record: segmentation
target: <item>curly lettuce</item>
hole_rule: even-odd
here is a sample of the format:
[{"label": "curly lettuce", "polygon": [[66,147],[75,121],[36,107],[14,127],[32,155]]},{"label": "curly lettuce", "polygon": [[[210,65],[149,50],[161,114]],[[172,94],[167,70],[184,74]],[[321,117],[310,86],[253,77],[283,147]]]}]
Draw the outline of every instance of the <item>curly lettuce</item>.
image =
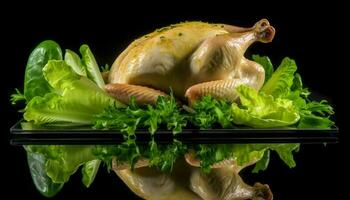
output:
[{"label": "curly lettuce", "polygon": [[[311,94],[308,89],[303,87],[302,79],[300,74],[296,73],[297,67],[295,61],[287,57],[282,60],[282,62],[276,70],[264,85],[260,91],[260,93],[271,95],[275,98],[279,98],[292,101],[293,104],[297,111],[300,116],[300,118],[294,126],[301,128],[328,128],[333,127],[334,123],[330,118],[334,113],[333,109],[326,100],[322,100],[319,102],[310,100],[309,97]],[[270,67],[270,63],[266,62],[266,57],[254,56],[253,57],[254,60],[262,65],[265,69]]]},{"label": "curly lettuce", "polygon": [[273,96],[262,93],[259,94],[256,90],[245,85],[241,85],[236,88],[239,95],[241,104],[240,105],[233,103],[231,108],[232,114],[232,119],[235,124],[244,125],[256,128],[262,128],[283,127],[295,124],[300,118],[298,111],[291,100],[279,98],[274,98]]}]

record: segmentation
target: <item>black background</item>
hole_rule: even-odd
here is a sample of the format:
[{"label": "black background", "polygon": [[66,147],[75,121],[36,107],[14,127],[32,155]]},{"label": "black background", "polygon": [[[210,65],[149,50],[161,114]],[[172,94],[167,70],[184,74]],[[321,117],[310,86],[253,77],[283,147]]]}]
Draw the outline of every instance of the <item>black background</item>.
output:
[{"label": "black background", "polygon": [[[232,1],[228,2],[173,2],[164,1],[152,5],[136,3],[111,5],[98,5],[86,2],[78,6],[74,6],[70,3],[58,2],[52,5],[23,5],[2,6],[1,23],[1,101],[0,105],[1,121],[1,180],[3,184],[0,195],[9,195],[13,198],[43,199],[33,186],[27,166],[24,149],[18,147],[10,146],[8,140],[10,126],[22,117],[17,111],[18,107],[11,106],[8,100],[13,88],[22,88],[26,61],[32,49],[42,40],[52,39],[58,42],[63,49],[71,49],[77,51],[80,45],[84,43],[89,44],[100,65],[107,63],[111,64],[119,53],[136,38],[157,28],[182,21],[197,20],[230,24],[249,27],[262,18],[267,18],[276,29],[276,37],[271,44],[255,44],[248,50],[247,55],[254,54],[269,55],[276,66],[286,56],[294,58],[298,65],[298,69],[303,78],[305,85],[329,98],[336,111],[335,120],[341,131],[340,144],[322,145],[302,145],[300,152],[295,155],[297,167],[291,170],[274,154],[268,170],[257,175],[250,173],[250,169],[244,170],[243,175],[250,184],[259,181],[270,185],[276,199],[340,199],[345,192],[342,187],[347,180],[348,171],[345,163],[348,156],[346,152],[347,134],[345,121],[347,120],[345,104],[350,86],[347,71],[349,64],[347,52],[349,33],[347,29],[345,6],[334,3],[322,3],[306,5],[304,3],[288,2],[277,4],[271,4],[261,1],[257,3],[249,2],[245,5]],[[92,198],[137,199],[116,176],[101,169],[92,187],[86,190],[80,182],[80,173],[75,174],[55,199]]]}]

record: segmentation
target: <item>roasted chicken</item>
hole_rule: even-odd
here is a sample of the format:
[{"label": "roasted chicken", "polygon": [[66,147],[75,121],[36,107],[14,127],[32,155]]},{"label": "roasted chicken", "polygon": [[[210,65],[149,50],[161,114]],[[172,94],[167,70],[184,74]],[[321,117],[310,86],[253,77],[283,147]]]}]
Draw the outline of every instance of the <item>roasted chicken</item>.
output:
[{"label": "roasted chicken", "polygon": [[111,69],[108,82],[105,88],[108,93],[124,103],[128,103],[133,95],[137,103],[142,104],[154,103],[159,95],[167,95],[172,90],[174,94],[177,98],[185,100],[187,98],[190,104],[194,101],[206,95],[210,95],[217,99],[223,99],[231,101],[237,100],[238,96],[234,88],[241,84],[245,84],[259,90],[263,84],[264,80],[264,68],[259,64],[249,60],[244,57],[244,53],[251,44],[257,41],[265,43],[272,41],[275,31],[266,19],[262,19],[250,28],[245,28],[223,24],[212,24],[200,22],[190,22],[182,23],[159,29],[138,39],[133,42],[118,56]]}]

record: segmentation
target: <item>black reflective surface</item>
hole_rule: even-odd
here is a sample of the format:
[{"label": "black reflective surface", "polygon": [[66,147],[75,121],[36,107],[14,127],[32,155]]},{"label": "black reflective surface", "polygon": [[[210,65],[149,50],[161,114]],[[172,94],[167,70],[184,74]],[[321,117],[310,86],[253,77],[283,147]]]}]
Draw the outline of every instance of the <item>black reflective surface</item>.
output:
[{"label": "black reflective surface", "polygon": [[[159,143],[172,143],[174,138],[184,143],[195,143],[199,144],[220,143],[336,143],[338,140],[338,128],[334,127],[330,129],[309,129],[287,128],[262,129],[246,128],[223,129],[221,128],[204,130],[194,129],[183,129],[183,133],[179,133],[174,136],[171,131],[159,129],[155,134],[154,139]],[[124,135],[118,130],[100,130],[82,126],[73,128],[71,127],[46,127],[22,128],[20,120],[10,129],[11,135],[10,143],[14,145],[41,144],[119,144],[124,142]],[[136,142],[148,144],[151,139],[151,136],[147,129],[136,130]]]}]

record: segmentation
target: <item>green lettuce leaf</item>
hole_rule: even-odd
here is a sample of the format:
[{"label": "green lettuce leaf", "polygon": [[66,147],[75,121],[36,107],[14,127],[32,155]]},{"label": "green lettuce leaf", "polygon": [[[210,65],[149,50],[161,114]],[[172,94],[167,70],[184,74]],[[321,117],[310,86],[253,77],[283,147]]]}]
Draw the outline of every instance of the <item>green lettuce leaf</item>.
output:
[{"label": "green lettuce leaf", "polygon": [[284,162],[287,165],[291,168],[295,166],[295,162],[293,158],[293,152],[299,150],[299,144],[238,144],[233,147],[233,154],[235,158],[238,165],[243,166],[248,165],[257,161],[262,161],[257,167],[252,171],[265,170],[268,164],[269,155],[265,155],[265,152],[271,150],[276,151],[279,156]]},{"label": "green lettuce leaf", "polygon": [[104,88],[105,84],[101,73],[99,69],[99,67],[94,56],[91,51],[88,45],[85,44],[80,47],[80,52],[82,56],[82,63],[85,67],[87,69],[87,73],[88,77],[96,83],[100,88]]},{"label": "green lettuce leaf", "polygon": [[38,96],[33,98],[26,106],[24,116],[25,120],[34,122],[36,124],[43,124],[68,122],[82,124],[91,124],[95,115],[102,112],[106,108],[110,106],[121,107],[123,105],[108,95],[88,78],[77,75],[64,61],[58,61],[50,60],[43,70],[45,78],[55,91],[47,94],[43,97]]},{"label": "green lettuce leaf", "polygon": [[98,171],[101,161],[102,160],[92,160],[87,162],[83,165],[82,172],[83,177],[82,180],[83,184],[87,187],[91,187],[90,186],[94,180]]},{"label": "green lettuce leaf", "polygon": [[[311,101],[308,97],[311,94],[308,89],[303,87],[302,79],[299,73],[295,73],[297,67],[293,59],[285,58],[281,64],[272,76],[266,83],[261,90],[261,93],[270,94],[275,97],[291,100],[297,109],[300,116],[300,119],[296,126],[299,128],[329,128],[334,125],[334,122],[330,119],[330,115],[334,115],[333,109],[328,103],[327,101],[323,100],[319,102],[315,101]],[[257,61],[263,63],[260,59],[262,57],[255,57]]]},{"label": "green lettuce leaf", "polygon": [[294,151],[298,153],[300,145],[298,144],[275,144],[269,148],[275,151],[276,151],[279,156],[284,162],[287,165],[291,168],[295,167],[296,165],[295,161],[294,160],[292,152]]},{"label": "green lettuce leaf", "polygon": [[27,152],[27,158],[28,164],[33,182],[37,189],[43,196],[48,197],[52,197],[56,195],[63,187],[65,183],[54,183],[48,175],[47,177],[46,169],[45,164],[46,166],[46,157],[39,153],[29,152]]},{"label": "green lettuce leaf", "polygon": [[298,126],[298,128],[313,128],[326,129],[331,127],[335,124],[334,123],[329,117],[322,117],[311,114],[305,114],[307,115],[302,114]]},{"label": "green lettuce leaf", "polygon": [[82,63],[80,57],[74,52],[68,49],[67,48],[64,58],[65,61],[78,75],[83,76],[87,76],[86,68],[85,67]]},{"label": "green lettuce leaf", "polygon": [[85,145],[32,145],[30,146],[26,146],[26,150],[29,152],[39,153],[43,155],[46,160],[45,165],[45,169],[47,174],[51,179],[53,183],[64,183],[68,181],[70,176],[76,172],[78,168],[87,162],[91,161],[96,159],[92,152],[93,146]]},{"label": "green lettuce leaf", "polygon": [[298,128],[328,128],[333,127],[334,123],[330,118],[330,116],[334,114],[333,108],[330,106],[326,100],[322,100],[319,102],[315,101],[305,100],[304,104],[301,103],[297,104],[301,117],[301,118],[298,124]]},{"label": "green lettuce leaf", "polygon": [[254,173],[258,173],[259,171],[263,171],[267,169],[270,159],[270,150],[266,150],[264,153],[262,158],[256,163],[254,168],[252,172]]},{"label": "green lettuce leaf", "polygon": [[279,97],[283,96],[288,95],[290,89],[293,84],[294,74],[296,72],[297,68],[295,61],[287,57],[283,59],[281,64],[280,65],[272,75],[271,77],[265,84],[260,91],[266,94],[271,95],[274,97]]},{"label": "green lettuce leaf", "polygon": [[27,102],[36,96],[42,96],[51,91],[51,88],[44,78],[42,70],[49,60],[62,60],[62,52],[60,46],[55,42],[51,40],[47,40],[42,42],[33,50],[28,59],[25,73],[24,88],[24,95]]},{"label": "green lettuce leaf", "polygon": [[297,72],[294,77],[293,84],[288,95],[285,96],[285,98],[292,100],[294,105],[296,106],[298,110],[300,115],[300,119],[297,125],[298,128],[329,128],[333,126],[334,122],[329,117],[334,114],[333,108],[329,104],[326,100],[317,101],[313,101],[309,99],[309,95],[311,94],[308,89],[303,87],[301,77]]},{"label": "green lettuce leaf", "polygon": [[256,162],[256,165],[252,172],[257,172],[261,170],[265,170],[268,166],[270,155],[269,151],[276,151],[280,158],[290,167],[294,167],[295,163],[293,157],[293,152],[299,150],[299,144],[202,144],[194,147],[197,158],[201,161],[201,166],[204,171],[208,173],[211,169],[210,166],[214,164],[223,160],[230,159],[234,160],[238,166],[245,167],[250,165]]},{"label": "green lettuce leaf", "polygon": [[264,69],[265,73],[265,79],[264,83],[266,83],[271,77],[274,72],[274,68],[272,63],[270,59],[268,58],[270,57],[265,56],[253,55],[252,58],[255,62],[259,63]]},{"label": "green lettuce leaf", "polygon": [[244,85],[240,85],[236,89],[240,96],[241,105],[240,106],[233,102],[231,109],[232,115],[232,119],[235,124],[244,125],[256,128],[264,128],[279,127],[288,126],[296,123],[300,118],[298,111],[293,104],[293,102],[287,99],[275,98],[273,96],[262,93],[259,94],[256,90]]},{"label": "green lettuce leaf", "polygon": [[10,101],[12,105],[16,105],[19,102],[26,101],[26,99],[24,95],[20,90],[16,88],[14,93],[12,95],[11,93]]},{"label": "green lettuce leaf", "polygon": [[261,144],[237,144],[232,146],[232,156],[236,161],[238,166],[243,166],[241,167],[254,163],[264,157],[264,152],[268,149],[269,145]]}]

